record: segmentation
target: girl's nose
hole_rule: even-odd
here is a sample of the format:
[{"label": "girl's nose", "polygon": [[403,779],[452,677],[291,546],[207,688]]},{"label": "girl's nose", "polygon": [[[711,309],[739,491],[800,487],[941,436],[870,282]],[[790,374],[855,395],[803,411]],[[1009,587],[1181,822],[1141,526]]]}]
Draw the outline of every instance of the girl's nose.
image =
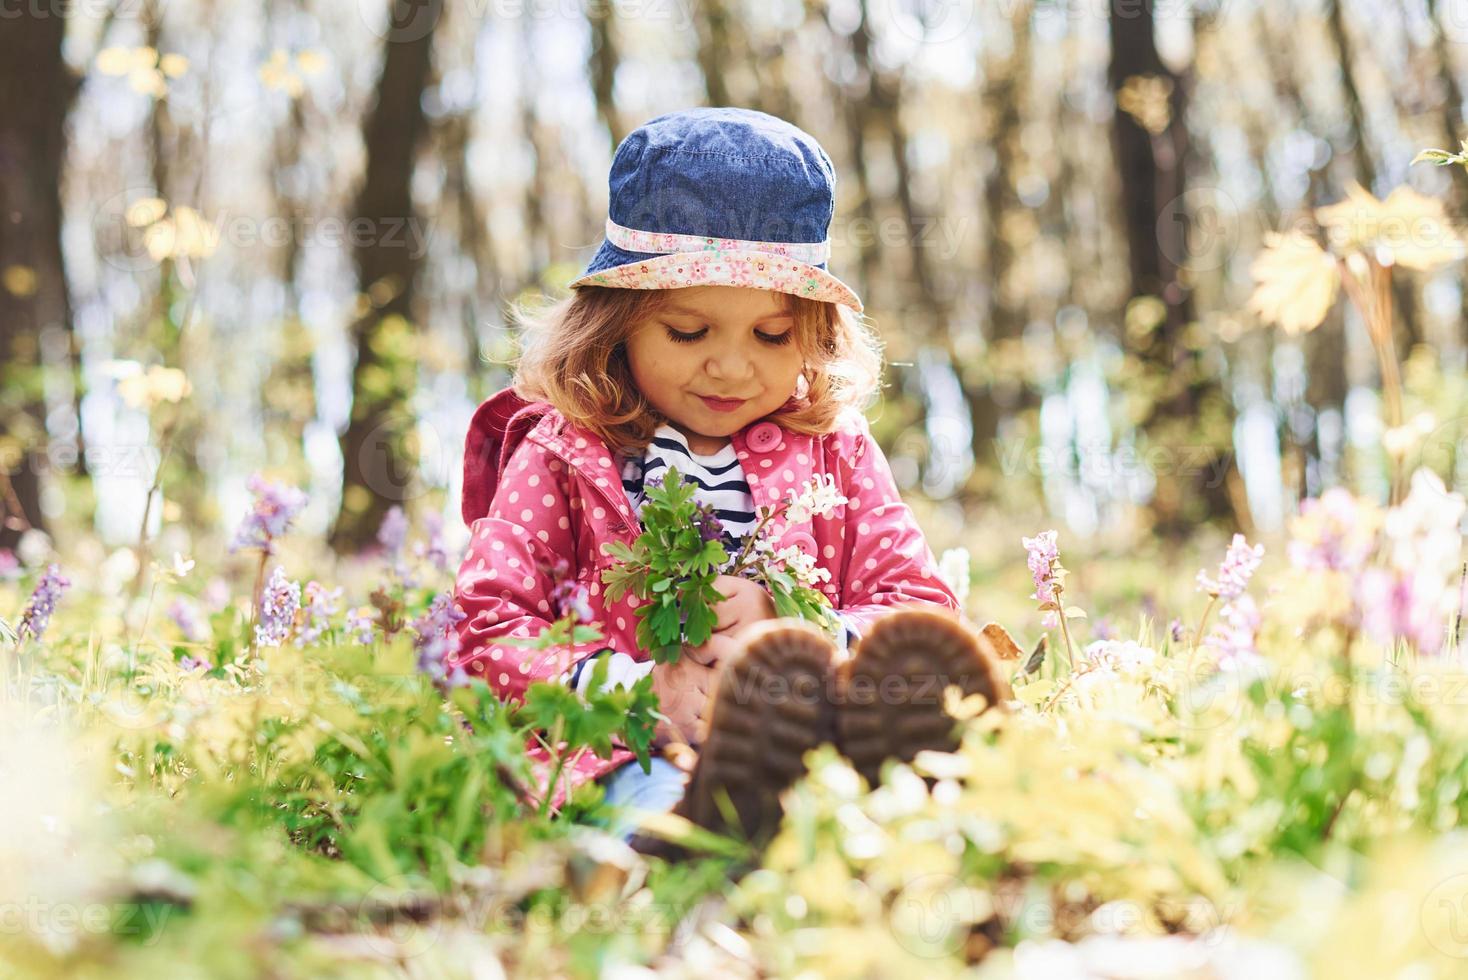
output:
[{"label": "girl's nose", "polygon": [[710,356],[706,369],[711,377],[721,380],[739,381],[752,376],[754,372],[754,361],[736,347],[728,347]]}]

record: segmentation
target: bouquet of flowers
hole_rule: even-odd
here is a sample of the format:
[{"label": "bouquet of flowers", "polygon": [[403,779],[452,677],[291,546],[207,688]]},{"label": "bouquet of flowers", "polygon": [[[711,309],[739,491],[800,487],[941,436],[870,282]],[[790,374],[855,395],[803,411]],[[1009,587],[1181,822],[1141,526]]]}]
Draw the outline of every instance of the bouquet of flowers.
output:
[{"label": "bouquet of flowers", "polygon": [[714,606],[725,598],[713,584],[720,575],[743,576],[759,583],[771,594],[777,614],[812,621],[835,633],[842,628],[826,596],[816,587],[830,575],[816,565],[815,556],[795,547],[778,548],[776,542],[789,525],[826,515],[847,503],[831,476],[817,476],[779,504],[757,508],[757,526],[733,547],[712,507],[694,502],[694,488],[672,467],[661,485],[649,484],[641,514],[644,531],[630,546],[617,541],[603,547],[620,564],[602,574],[609,600],[616,601],[629,591],[643,601],[638,607],[638,642],[659,662],[676,662],[684,645],[697,646],[709,640],[717,621]]}]

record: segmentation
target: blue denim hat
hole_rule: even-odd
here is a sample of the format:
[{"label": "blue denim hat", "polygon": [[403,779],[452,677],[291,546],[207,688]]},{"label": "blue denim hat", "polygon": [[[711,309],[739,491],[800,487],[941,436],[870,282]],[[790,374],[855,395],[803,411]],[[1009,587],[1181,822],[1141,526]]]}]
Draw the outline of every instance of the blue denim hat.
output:
[{"label": "blue denim hat", "polygon": [[863,305],[853,290],[827,271],[830,223],[833,216],[835,173],[831,159],[813,137],[788,122],[759,111],[729,107],[691,109],[658,116],[629,134],[616,149],[609,177],[609,209],[605,239],[587,267],[569,287],[590,285],[643,289],[731,285],[771,290],[846,305],[859,312]]}]

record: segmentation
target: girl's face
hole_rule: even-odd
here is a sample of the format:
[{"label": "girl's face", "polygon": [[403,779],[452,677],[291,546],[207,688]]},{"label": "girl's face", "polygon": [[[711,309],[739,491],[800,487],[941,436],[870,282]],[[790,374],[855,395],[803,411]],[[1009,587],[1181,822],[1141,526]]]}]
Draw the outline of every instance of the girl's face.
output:
[{"label": "girl's face", "polygon": [[794,393],[804,360],[795,339],[795,317],[787,310],[784,294],[760,289],[718,285],[672,289],[665,305],[635,325],[625,345],[634,381],[648,401],[687,437],[691,449],[702,455],[719,451],[733,433],[780,408]]}]

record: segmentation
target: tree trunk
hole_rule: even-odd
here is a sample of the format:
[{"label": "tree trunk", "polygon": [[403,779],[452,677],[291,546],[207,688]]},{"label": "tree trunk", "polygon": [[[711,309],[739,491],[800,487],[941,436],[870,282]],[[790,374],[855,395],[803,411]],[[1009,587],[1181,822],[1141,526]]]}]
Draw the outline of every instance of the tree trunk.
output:
[{"label": "tree trunk", "polygon": [[[858,68],[858,76],[866,80],[864,86],[837,82],[833,98],[845,122],[849,171],[857,189],[848,235],[857,252],[858,292],[867,307],[877,308],[880,304],[876,288],[876,274],[882,258],[880,236],[875,233],[875,209],[871,190],[867,156],[868,107],[871,95],[870,39],[865,4],[861,6],[862,19],[850,36],[851,54]],[[830,25],[827,8],[827,27],[834,43],[839,35]]]},{"label": "tree trunk", "polygon": [[620,61],[620,53],[616,45],[615,28],[615,6],[608,3],[605,7],[593,6],[587,8],[587,16],[592,35],[592,50],[588,68],[592,89],[598,112],[615,148],[627,134],[617,111],[614,90],[615,77]]},{"label": "tree trunk", "polygon": [[[1011,40],[1010,55],[987,66],[984,91],[985,141],[995,153],[992,169],[985,175],[983,188],[989,328],[985,342],[990,349],[1021,337],[1027,318],[1023,304],[1013,303],[1008,286],[1017,254],[1005,232],[1005,216],[1021,205],[1015,186],[1021,160],[1021,113],[1030,59],[1030,2],[1016,3],[1010,22]],[[969,406],[974,460],[982,466],[994,461],[995,443],[1004,417],[1019,407],[1019,396],[1026,387],[1024,378],[997,376],[985,363],[964,363],[955,357],[955,369]]]},{"label": "tree trunk", "polygon": [[726,55],[730,48],[731,17],[724,0],[705,0],[692,8],[698,39],[697,60],[704,79],[709,106],[716,107],[730,105],[730,98],[727,82],[728,63]]},{"label": "tree trunk", "polygon": [[[1442,88],[1441,117],[1445,148],[1456,152],[1461,141],[1468,138],[1462,109],[1464,94],[1458,80],[1451,47],[1447,38],[1447,25],[1438,24],[1438,0],[1428,0],[1428,12],[1437,28],[1433,33],[1433,47]],[[1468,168],[1453,166],[1448,168],[1451,182],[1449,197],[1450,213],[1456,223],[1461,224],[1468,216]],[[1460,329],[1468,331],[1468,278],[1460,274]],[[1460,338],[1460,343],[1468,343],[1468,333]]]},{"label": "tree trunk", "polygon": [[[1162,450],[1169,464],[1154,474],[1156,483],[1151,507],[1154,530],[1171,539],[1181,538],[1197,522],[1227,518],[1233,511],[1225,472],[1233,466],[1228,432],[1204,432],[1204,420],[1212,418],[1216,429],[1222,394],[1215,379],[1206,377],[1201,359],[1186,344],[1184,334],[1193,319],[1191,291],[1178,262],[1188,255],[1185,197],[1189,142],[1186,127],[1186,80],[1164,65],[1155,46],[1153,0],[1132,4],[1113,4],[1109,20],[1112,49],[1107,78],[1118,106],[1113,117],[1113,137],[1133,297],[1155,297],[1163,302],[1160,318],[1148,329],[1128,329],[1127,335],[1147,377],[1159,386],[1142,426],[1151,448]],[[1203,466],[1196,449],[1211,450],[1218,458]]]},{"label": "tree trunk", "polygon": [[0,548],[11,548],[26,529],[45,525],[40,505],[42,472],[47,460],[41,340],[47,330],[71,331],[71,315],[61,248],[62,210],[59,187],[66,146],[64,124],[79,85],[64,63],[62,46],[67,20],[48,8],[19,7],[0,30]]},{"label": "tree trunk", "polygon": [[427,127],[422,100],[429,76],[433,35],[443,16],[442,0],[394,0],[375,104],[365,123],[366,174],[355,204],[355,225],[368,231],[354,237],[354,256],[361,294],[360,314],[350,328],[357,354],[353,375],[353,403],[348,427],[341,440],[344,472],[341,505],[332,534],[332,546],[340,553],[355,553],[372,541],[386,510],[411,498],[416,480],[415,419],[407,404],[416,384],[414,286],[424,256],[418,254],[418,220],[411,197],[411,183],[418,147]]}]

